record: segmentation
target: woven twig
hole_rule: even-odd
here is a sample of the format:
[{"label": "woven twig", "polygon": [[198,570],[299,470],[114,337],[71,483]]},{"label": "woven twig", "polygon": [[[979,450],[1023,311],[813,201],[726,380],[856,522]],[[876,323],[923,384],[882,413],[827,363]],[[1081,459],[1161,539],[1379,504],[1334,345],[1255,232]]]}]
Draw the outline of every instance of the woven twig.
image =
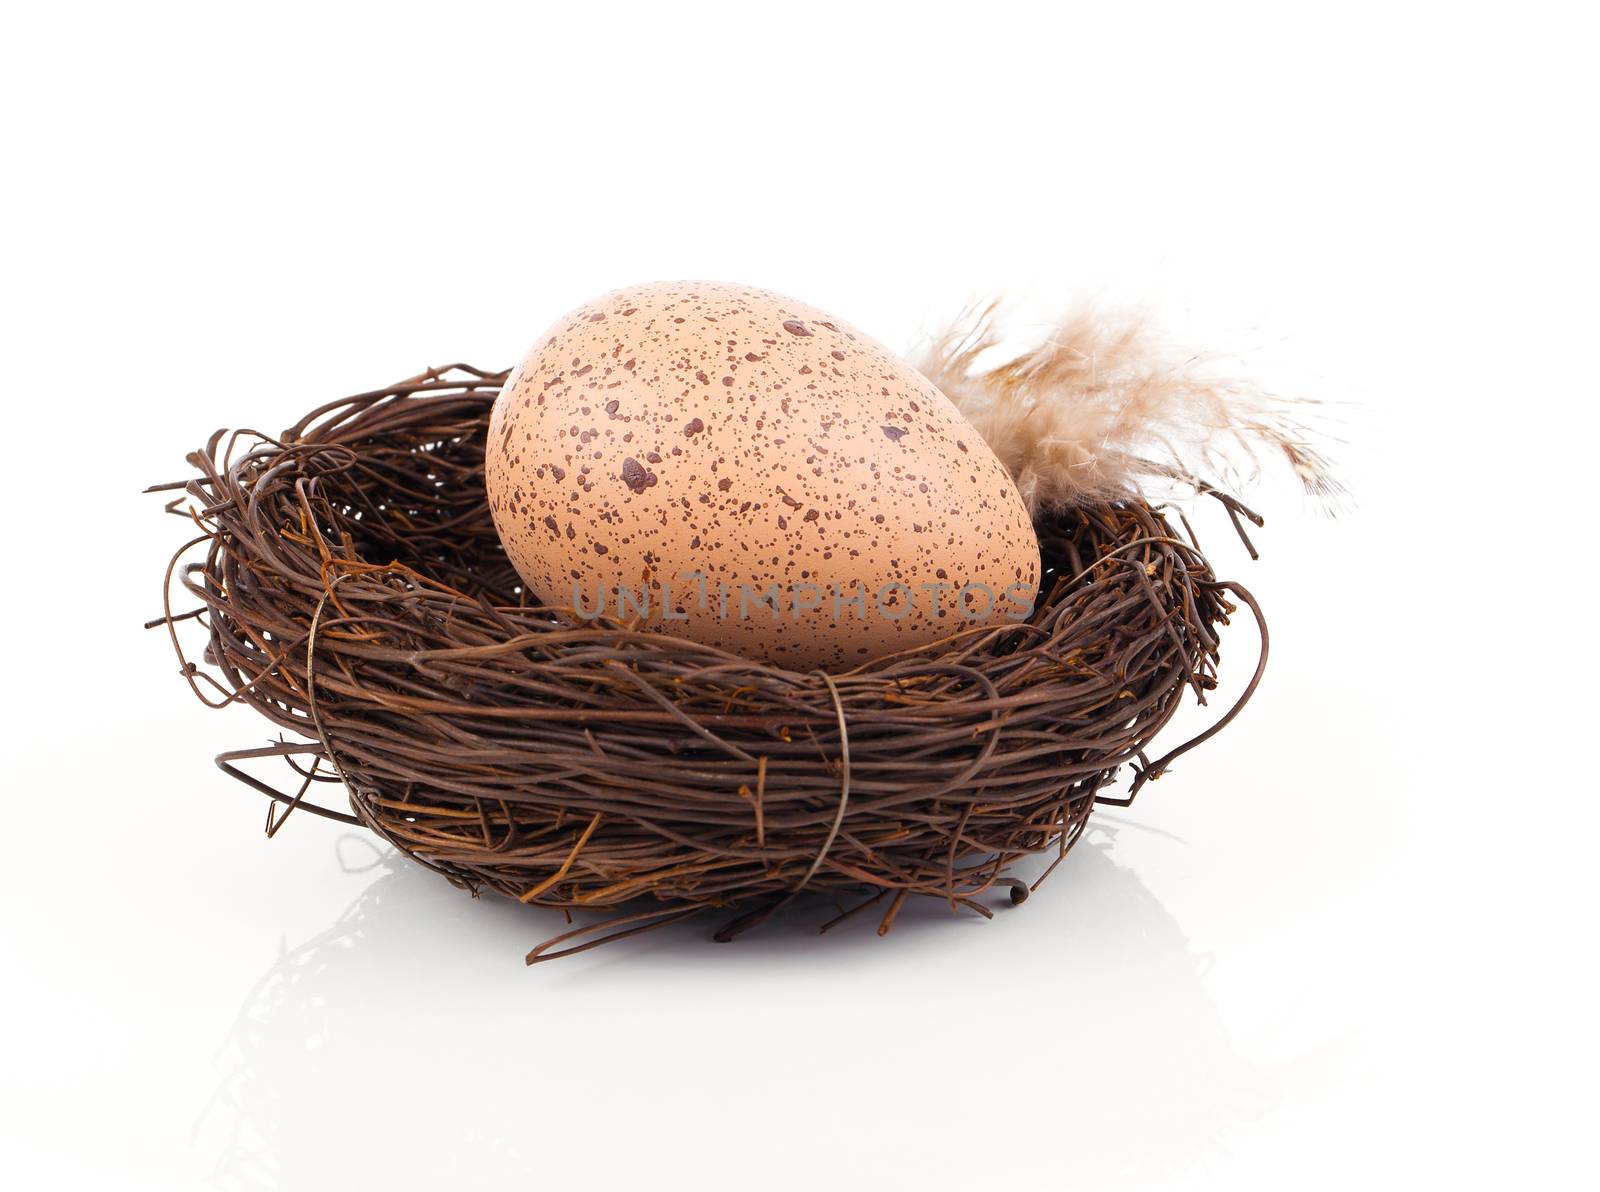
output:
[{"label": "woven twig", "polygon": [[[1232,719],[1244,698],[1203,735],[1151,763],[1145,752],[1189,691],[1202,699],[1215,687],[1219,628],[1248,592],[1215,576],[1187,530],[1138,498],[1067,512],[1040,526],[1046,594],[1027,623],[968,631],[928,650],[832,675],[786,671],[661,634],[531,605],[499,543],[484,499],[483,460],[488,413],[504,375],[456,366],[320,407],[279,436],[222,431],[188,460],[198,473],[169,507],[200,527],[168,568],[166,624],[188,683],[211,706],[247,702],[296,739],[221,755],[218,765],[287,808],[268,821],[273,832],[294,812],[360,823],[458,885],[568,911],[617,908],[643,897],[661,904],[566,933],[531,953],[530,960],[565,954],[716,907],[740,910],[716,935],[729,939],[798,891],[891,897],[883,929],[912,893],[989,915],[983,899],[998,887],[1020,903],[1029,888],[1006,872],[1024,854],[1068,854],[1096,801],[1125,803],[1177,755]],[[299,773],[291,794],[245,772],[238,762],[279,755]],[[183,644],[190,620],[205,631],[204,667],[189,660]],[[350,813],[309,797],[327,783],[346,790]],[[1136,774],[1128,796],[1107,793],[1124,765]],[[1260,520],[1230,497],[1216,493],[1234,519]],[[173,609],[174,579],[197,607]]]}]

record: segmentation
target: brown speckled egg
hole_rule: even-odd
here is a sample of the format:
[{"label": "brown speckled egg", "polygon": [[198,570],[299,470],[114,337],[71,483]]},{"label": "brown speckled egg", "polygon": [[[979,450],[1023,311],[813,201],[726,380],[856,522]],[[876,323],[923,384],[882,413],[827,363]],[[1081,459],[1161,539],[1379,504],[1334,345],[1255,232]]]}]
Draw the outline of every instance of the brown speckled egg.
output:
[{"label": "brown speckled egg", "polygon": [[748,286],[703,282],[663,282],[616,290],[571,312],[546,333],[512,372],[493,409],[487,447],[487,491],[496,527],[515,567],[541,602],[715,645],[727,651],[799,669],[846,669],[887,653],[921,647],[975,626],[1020,619],[1031,605],[1041,568],[1037,539],[1017,490],[1002,464],[946,397],[907,363],[848,324],[802,302]]}]

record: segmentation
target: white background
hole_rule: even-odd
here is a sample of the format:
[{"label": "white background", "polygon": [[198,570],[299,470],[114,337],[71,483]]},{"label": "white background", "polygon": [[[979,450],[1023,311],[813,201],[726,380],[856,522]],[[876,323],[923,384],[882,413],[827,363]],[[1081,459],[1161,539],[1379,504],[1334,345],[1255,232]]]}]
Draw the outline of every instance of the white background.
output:
[{"label": "white background", "polygon": [[[15,1188],[670,1187],[765,1188],[1592,1186],[1596,1062],[1593,537],[1596,276],[1593,35],[1551,7],[1412,7],[836,6],[808,3],[399,8],[65,5],[4,16],[3,296],[5,820],[0,1165]],[[336,826],[302,817],[268,844],[258,799],[212,769],[213,753],[266,739],[266,723],[194,703],[159,632],[159,574],[184,529],[139,488],[187,475],[182,456],[223,424],[277,430],[320,401],[458,358],[503,368],[559,313],[617,284],[672,276],[738,279],[803,297],[900,346],[974,296],[1006,290],[1029,331],[1075,293],[1144,301],[1186,342],[1238,352],[1268,384],[1333,401],[1353,507],[1330,520],[1281,483],[1246,494],[1270,518],[1252,565],[1212,513],[1199,527],[1220,568],[1257,590],[1275,631],[1269,680],[1239,722],[1098,828],[1027,906],[985,923],[914,907],[883,940],[865,919],[818,940],[803,916],[720,948],[699,924],[528,971],[521,954],[557,926],[543,913],[466,897]],[[1237,683],[1254,644],[1244,624],[1226,640],[1225,671]]]}]

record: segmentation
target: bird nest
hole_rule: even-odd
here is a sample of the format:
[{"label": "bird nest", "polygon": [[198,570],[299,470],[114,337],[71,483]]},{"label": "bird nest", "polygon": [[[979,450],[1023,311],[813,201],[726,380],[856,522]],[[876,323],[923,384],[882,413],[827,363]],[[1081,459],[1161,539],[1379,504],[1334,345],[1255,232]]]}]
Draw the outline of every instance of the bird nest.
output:
[{"label": "bird nest", "polygon": [[[187,459],[198,473],[168,507],[199,528],[167,568],[165,625],[191,688],[211,707],[248,703],[286,732],[271,744],[221,754],[220,768],[268,797],[268,834],[298,813],[361,825],[458,886],[571,912],[610,910],[536,947],[528,961],[564,955],[713,909],[724,912],[715,938],[728,940],[802,892],[833,896],[842,916],[879,902],[885,932],[910,894],[989,917],[997,894],[1019,904],[1033,888],[1007,870],[1031,853],[1065,858],[1098,802],[1125,805],[1172,761],[1230,721],[1259,682],[1266,647],[1243,697],[1205,732],[1152,760],[1146,752],[1190,692],[1202,702],[1217,683],[1218,631],[1242,601],[1261,622],[1258,605],[1239,584],[1217,579],[1184,519],[1134,497],[1058,513],[1038,524],[1045,580],[1029,620],[959,633],[930,649],[884,658],[846,673],[796,672],[632,625],[534,605],[500,545],[484,495],[484,447],[491,406],[505,375],[456,366],[319,407],[279,436],[222,431]],[[272,757],[295,771],[282,791],[245,766]],[[1226,494],[1214,493],[1239,529],[1255,516]],[[202,667],[184,644],[197,624],[206,633]],[[313,794],[332,785],[348,799],[348,812]],[[1125,765],[1134,775],[1125,794],[1110,791]],[[178,587],[199,606],[174,609]]]}]

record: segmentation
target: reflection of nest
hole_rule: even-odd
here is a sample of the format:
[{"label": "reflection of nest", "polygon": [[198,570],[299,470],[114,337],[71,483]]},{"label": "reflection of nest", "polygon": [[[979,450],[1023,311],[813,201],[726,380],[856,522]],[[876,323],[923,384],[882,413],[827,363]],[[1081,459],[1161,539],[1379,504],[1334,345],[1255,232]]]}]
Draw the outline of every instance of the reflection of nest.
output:
[{"label": "reflection of nest", "polygon": [[[373,1065],[386,1059],[371,1053],[386,1030],[384,1007],[376,1005],[372,986],[351,989],[343,983],[350,970],[397,959],[379,944],[373,956],[372,926],[395,914],[395,905],[417,905],[415,895],[392,869],[372,882],[327,928],[305,942],[283,951],[247,994],[236,1021],[220,1049],[228,1071],[196,1130],[224,1131],[212,1183],[221,1188],[262,1189],[320,1187],[338,1183],[372,1182],[374,1160],[357,1148],[329,1147],[329,1137],[363,1109],[346,1103],[334,1116],[319,1099],[374,1079]],[[471,1120],[455,1124],[450,1137],[434,1138],[425,1162],[447,1162],[469,1149],[477,1162],[492,1162],[508,1173],[533,1174],[516,1145]],[[390,973],[385,987],[416,986],[416,970],[407,962],[404,973]],[[331,1172],[347,1150],[350,1168],[342,1173]],[[414,1166],[421,1160],[414,1153],[407,1161]]]},{"label": "reflection of nest", "polygon": [[[565,1173],[559,1155],[579,1141],[601,1102],[641,1133],[635,1148],[664,1166],[692,1160],[703,1187],[737,1186],[719,1167],[746,1161],[748,1151],[705,1145],[707,1127],[774,1143],[808,1093],[805,1072],[852,1073],[865,1080],[883,1055],[840,1045],[900,1032],[964,998],[954,972],[928,987],[919,1010],[867,999],[826,1039],[778,1031],[793,1003],[750,996],[753,980],[810,989],[803,975],[831,963],[858,975],[878,962],[898,971],[941,923],[908,910],[903,947],[887,955],[868,926],[840,926],[824,959],[790,946],[815,923],[804,906],[773,917],[770,935],[683,968],[673,940],[627,959],[631,974],[658,993],[643,1004],[608,999],[598,971],[578,969],[534,998],[502,961],[499,924],[408,865],[376,873],[361,895],[325,930],[277,955],[245,997],[221,1050],[221,1084],[199,1128],[199,1144],[216,1158],[220,1188],[293,1188],[382,1185],[503,1186],[515,1175]],[[1024,1167],[1105,1187],[1111,1176],[1171,1174],[1219,1153],[1234,1125],[1260,1111],[1272,1084],[1237,1056],[1202,978],[1204,959],[1133,868],[1115,863],[1102,829],[1095,829],[1077,851],[1047,928],[1049,955],[1017,976],[1071,1008],[1060,1028],[1034,1047],[1036,1090],[1025,1066],[995,1087],[1003,1111],[988,1115],[995,1178]],[[743,1007],[728,1013],[729,1026],[768,1037],[761,1049],[710,1046],[704,1055],[670,1029],[691,990],[706,979]],[[861,1183],[875,1162],[902,1168],[935,1151],[947,1088],[897,1088],[907,1135],[861,1162]],[[599,1032],[627,1057],[637,1089],[618,1098],[609,1068],[580,1061]],[[419,1136],[411,1147],[363,1146],[399,1121],[415,1122]],[[462,1056],[490,1057],[473,1096],[462,1096],[458,1076]],[[712,1066],[704,1081],[684,1086],[676,1065],[687,1053]],[[560,1095],[524,1094],[529,1073],[558,1073]],[[796,1164],[821,1164],[825,1151],[805,1151]],[[667,1087],[693,1089],[692,1097],[658,1096]],[[992,956],[986,939],[963,944]]]},{"label": "reflection of nest", "polygon": [[[796,673],[667,636],[527,605],[493,528],[483,491],[484,432],[501,375],[457,368],[321,407],[277,438],[217,437],[189,459],[201,475],[185,485],[207,555],[181,572],[200,609],[166,616],[182,658],[177,623],[197,614],[210,635],[204,656],[221,678],[183,661],[191,686],[209,702],[243,701],[307,740],[223,755],[224,768],[283,804],[365,826],[455,883],[565,910],[615,908],[642,895],[657,900],[648,911],[611,919],[621,936],[714,907],[740,906],[718,938],[735,935],[800,890],[888,895],[885,929],[912,892],[989,915],[979,896],[1001,885],[1020,903],[1029,888],[1005,870],[1024,854],[1068,851],[1098,800],[1125,763],[1135,767],[1134,791],[1201,737],[1150,762],[1144,751],[1190,692],[1214,688],[1219,629],[1246,591],[1215,576],[1189,536],[1136,498],[1065,512],[1039,525],[1047,593],[1028,622],[961,633],[921,656],[897,655],[843,674]],[[280,794],[232,763],[282,755],[303,775],[297,794]],[[353,816],[304,801],[317,781],[345,784]],[[1237,526],[1242,507],[1221,496]]]}]

